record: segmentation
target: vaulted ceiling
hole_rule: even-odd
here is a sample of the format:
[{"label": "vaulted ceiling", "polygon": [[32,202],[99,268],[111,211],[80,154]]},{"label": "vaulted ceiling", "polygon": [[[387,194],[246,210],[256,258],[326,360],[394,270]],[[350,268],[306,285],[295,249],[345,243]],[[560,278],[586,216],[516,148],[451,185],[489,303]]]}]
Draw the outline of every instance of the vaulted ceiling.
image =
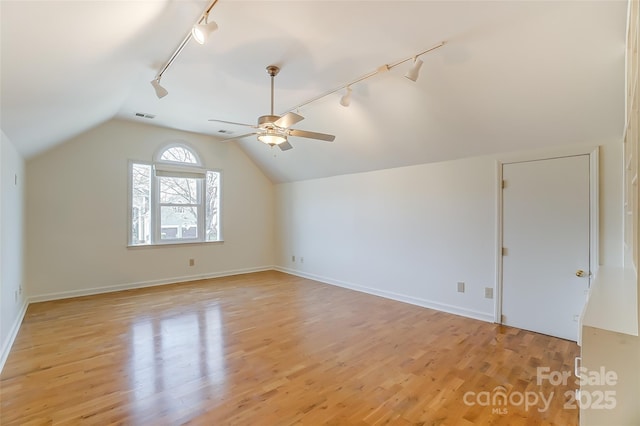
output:
[{"label": "vaulted ceiling", "polygon": [[[27,159],[114,117],[211,135],[211,143],[238,143],[275,183],[501,152],[578,143],[597,144],[621,139],[624,117],[624,50],[627,1],[262,1],[220,0],[210,14],[220,27],[203,47],[191,41],[161,79],[169,95],[159,100],[149,84],[210,2],[181,0],[43,1],[1,0],[0,126]],[[412,56],[445,40],[445,46],[423,56],[424,65],[416,83],[403,77],[410,62],[354,85],[351,105],[347,108],[338,105],[342,90],[301,108],[297,112],[307,118],[293,127],[337,135],[333,143],[291,137],[293,149],[282,153],[249,137],[236,142],[221,142],[214,140],[245,133],[247,128],[210,122],[210,118],[254,124],[258,116],[270,113],[270,81],[264,67],[274,63],[282,68],[275,81],[275,110],[280,113],[386,65]],[[138,118],[134,113],[152,114],[154,119]]]}]

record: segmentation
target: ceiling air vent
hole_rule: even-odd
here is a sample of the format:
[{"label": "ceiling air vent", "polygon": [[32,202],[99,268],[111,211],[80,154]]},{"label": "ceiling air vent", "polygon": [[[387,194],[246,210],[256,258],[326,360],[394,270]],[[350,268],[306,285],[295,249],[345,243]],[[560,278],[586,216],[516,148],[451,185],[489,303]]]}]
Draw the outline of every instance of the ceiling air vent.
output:
[{"label": "ceiling air vent", "polygon": [[138,117],[149,119],[151,119],[155,118],[155,116],[154,114],[150,114],[137,112],[136,114],[135,112],[135,116]]}]

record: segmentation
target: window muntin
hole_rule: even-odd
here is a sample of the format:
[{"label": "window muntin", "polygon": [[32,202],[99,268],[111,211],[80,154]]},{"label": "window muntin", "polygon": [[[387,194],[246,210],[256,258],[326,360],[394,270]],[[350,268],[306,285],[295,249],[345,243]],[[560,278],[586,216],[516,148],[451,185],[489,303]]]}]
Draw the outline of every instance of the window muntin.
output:
[{"label": "window muntin", "polygon": [[195,164],[200,164],[195,155],[195,153],[185,146],[178,145],[176,146],[172,146],[164,150],[159,157],[160,161],[164,161]]},{"label": "window muntin", "polygon": [[[184,145],[171,145],[163,150],[157,157],[158,161],[154,165],[135,162],[130,162],[130,227],[129,244],[134,246],[207,241],[221,241],[220,222],[220,192],[221,172],[193,166],[202,164],[195,153]],[[162,166],[166,162],[172,166]]]}]

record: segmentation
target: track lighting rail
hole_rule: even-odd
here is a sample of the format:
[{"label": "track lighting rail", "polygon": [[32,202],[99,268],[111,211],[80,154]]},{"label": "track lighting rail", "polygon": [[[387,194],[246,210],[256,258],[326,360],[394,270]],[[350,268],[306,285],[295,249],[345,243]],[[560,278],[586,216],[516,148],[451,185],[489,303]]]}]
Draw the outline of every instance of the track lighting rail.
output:
[{"label": "track lighting rail", "polygon": [[[156,75],[156,76],[151,83],[155,90],[158,97],[160,98],[165,96],[168,92],[160,85],[160,81],[163,75],[179,55],[188,43],[193,37],[193,32],[191,28],[187,34],[168,60]],[[199,25],[203,23],[207,23],[208,16],[211,11],[218,1],[219,0],[213,0],[200,16],[194,26]]]},{"label": "track lighting rail", "polygon": [[[413,59],[414,60],[423,55],[439,48],[445,45],[447,41],[443,41],[436,45],[409,57],[393,63],[391,64],[385,64],[379,67],[375,70],[352,81],[334,88],[287,110],[283,113],[294,111],[325,97],[344,89],[351,88],[351,86],[376,75],[386,72],[404,63]],[[347,104],[343,106],[348,106],[348,101]]]}]

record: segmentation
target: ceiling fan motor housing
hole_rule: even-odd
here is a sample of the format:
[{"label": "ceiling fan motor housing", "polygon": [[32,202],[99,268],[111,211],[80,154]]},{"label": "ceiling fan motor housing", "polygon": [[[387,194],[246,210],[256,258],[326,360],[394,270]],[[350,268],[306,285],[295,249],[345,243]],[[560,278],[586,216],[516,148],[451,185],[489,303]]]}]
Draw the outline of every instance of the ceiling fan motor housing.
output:
[{"label": "ceiling fan motor housing", "polygon": [[263,129],[268,128],[275,128],[274,122],[278,120],[281,117],[274,115],[265,115],[258,118],[258,127]]}]

